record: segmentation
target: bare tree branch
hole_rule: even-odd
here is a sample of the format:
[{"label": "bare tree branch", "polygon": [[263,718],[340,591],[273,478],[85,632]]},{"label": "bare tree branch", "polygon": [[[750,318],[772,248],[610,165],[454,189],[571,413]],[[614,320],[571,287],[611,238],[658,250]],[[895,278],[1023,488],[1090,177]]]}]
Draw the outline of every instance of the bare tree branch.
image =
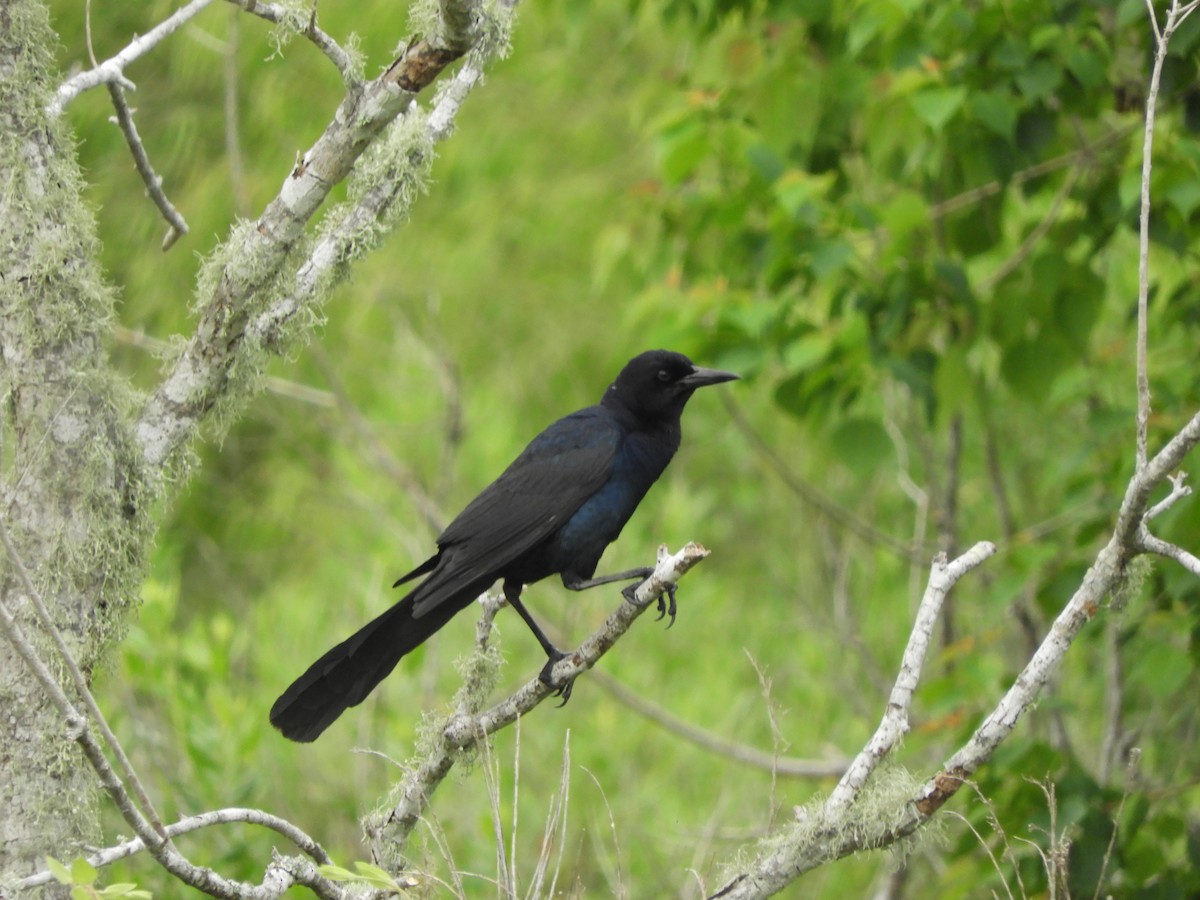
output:
[{"label": "bare tree branch", "polygon": [[[276,395],[323,408],[335,408],[339,406],[339,401],[335,394],[303,383],[268,375],[263,382],[265,390]],[[114,338],[121,343],[161,356],[170,352],[172,346],[167,342],[149,335],[139,329],[131,329],[117,324],[113,331]]]},{"label": "bare tree branch", "polygon": [[[815,812],[769,838],[756,858],[712,897],[733,898],[769,897],[812,868],[864,849],[886,846],[914,832],[940,809],[1013,731],[1059,668],[1066,653],[1081,630],[1101,608],[1107,596],[1121,587],[1127,576],[1127,564],[1140,552],[1138,528],[1144,528],[1149,495],[1200,441],[1200,413],[1196,414],[1165,447],[1132,476],[1111,536],[1016,681],[972,736],[912,798],[895,810],[893,818],[854,819],[847,810],[847,802],[853,803],[854,791],[839,791],[839,804],[825,803]],[[860,765],[857,760],[843,780],[863,781],[854,775]],[[870,743],[860,756],[872,752]]]},{"label": "bare tree branch", "polygon": [[80,73],[70,78],[59,87],[47,111],[51,118],[57,118],[68,103],[85,91],[102,84],[116,84],[126,89],[135,90],[136,86],[125,77],[124,70],[128,65],[155,47],[209,5],[213,0],[193,0],[186,6],[181,8],[149,32],[134,39],[119,53],[91,69]]},{"label": "bare tree branch", "polygon": [[170,227],[162,242],[161,249],[165,252],[182,236],[188,233],[188,227],[183,217],[166,196],[162,188],[162,179],[154,172],[134,122],[132,112],[125,98],[125,88],[113,81],[106,85],[116,112],[115,119],[125,138],[134,160],[135,166],[144,183],[151,198],[160,211]]},{"label": "bare tree branch", "polygon": [[[348,176],[364,152],[376,142],[385,129],[412,107],[416,94],[430,84],[445,67],[472,49],[459,25],[474,18],[478,0],[446,1],[440,38],[415,40],[383,75],[347,93],[321,137],[301,157],[276,196],[256,221],[237,229],[225,249],[217,254],[203,280],[201,321],[165,379],[143,407],[135,430],[147,464],[156,471],[191,437],[216,404],[234,402],[233,382],[242,372],[251,377],[261,368],[263,354],[282,350],[279,328],[327,283],[321,281],[347,260],[346,251],[370,244],[378,210],[391,209],[407,180],[417,177],[411,168],[397,175],[391,185],[372,188],[335,228],[329,228],[294,272],[295,295],[284,290],[282,298],[273,290],[304,236],[306,225],[338,183]],[[510,19],[496,22],[449,87],[439,95],[443,111],[430,117],[425,137],[444,137],[462,98],[477,82],[483,65],[502,50]],[[511,9],[502,4],[491,8],[511,16]],[[419,151],[409,165],[424,163]]]},{"label": "bare tree branch", "polygon": [[[78,743],[104,789],[137,836],[142,845],[161,866],[181,881],[211,896],[231,900],[275,900],[293,883],[305,884],[325,900],[341,900],[343,892],[322,876],[306,860],[278,859],[268,868],[262,886],[251,886],[227,879],[208,868],[192,864],[173,846],[168,831],[163,827],[120,745],[108,727],[85,683],[81,687],[82,675],[53,625],[1,519],[0,538],[19,577],[38,613],[39,618],[54,640],[87,708],[86,715],[74,706],[24,633],[5,600],[0,597],[0,629],[32,671],[67,724],[69,735]],[[131,797],[121,778],[109,763],[100,744],[92,734],[90,722],[99,727],[138,796],[138,803]]]},{"label": "bare tree branch", "polygon": [[1178,546],[1162,540],[1146,531],[1139,535],[1139,545],[1144,551],[1165,557],[1174,560],[1194,575],[1200,576],[1200,559],[1188,551]]},{"label": "bare tree branch", "polygon": [[[244,808],[226,808],[188,817],[165,827],[167,836],[172,838],[215,825],[243,823],[263,826],[275,831],[295,844],[303,852],[319,864],[324,865],[333,862],[322,846],[293,823],[261,810]],[[147,848],[142,838],[135,838],[112,847],[101,850],[87,857],[87,861],[97,869],[142,852]],[[53,881],[53,875],[47,870],[20,880],[16,885],[19,889],[30,889]]]},{"label": "bare tree branch", "polygon": [[899,743],[909,729],[909,711],[934,628],[944,601],[952,587],[968,572],[976,568],[996,552],[995,544],[981,541],[960,557],[948,563],[944,553],[939,553],[933,563],[926,589],[882,720],[876,732],[854,760],[828,799],[825,807],[832,813],[844,813],[853,804],[877,766]]},{"label": "bare tree branch", "polygon": [[[398,799],[391,809],[363,822],[375,861],[395,860],[427,808],[433,793],[464,752],[533,709],[553,692],[536,676],[512,694],[485,711],[462,709],[449,717],[423,755],[409,770],[395,792]],[[591,668],[645,611],[647,605],[673,585],[691,568],[707,557],[709,551],[696,543],[690,543],[672,556],[661,546],[655,572],[639,586],[635,595],[638,604],[623,602],[590,637],[553,667],[552,676],[557,683],[576,677]]]},{"label": "bare tree branch", "polygon": [[1139,249],[1136,346],[1137,402],[1136,467],[1139,471],[1145,466],[1147,453],[1147,431],[1151,407],[1151,397],[1147,366],[1148,297],[1149,293],[1149,240],[1151,201],[1150,195],[1153,141],[1156,107],[1163,68],[1172,34],[1195,8],[1197,4],[1193,2],[1181,5],[1180,0],[1172,0],[1165,22],[1161,29],[1151,0],[1145,0],[1156,43],[1155,56],[1146,99],[1141,182],[1141,200],[1139,220]]},{"label": "bare tree branch", "polygon": [[808,759],[780,756],[712,733],[680,718],[669,711],[644,698],[615,678],[600,670],[592,671],[591,679],[627,707],[670,732],[706,750],[752,767],[774,773],[781,777],[806,778],[824,778],[843,775],[848,767],[849,759]]},{"label": "bare tree branch", "polygon": [[[350,54],[331,37],[317,26],[317,4],[314,0],[307,22],[303,28],[297,30],[317,47],[332,62],[348,89],[356,88],[360,82],[355,70]],[[277,25],[286,22],[290,11],[278,4],[256,0],[226,0],[231,4],[250,14]]]}]

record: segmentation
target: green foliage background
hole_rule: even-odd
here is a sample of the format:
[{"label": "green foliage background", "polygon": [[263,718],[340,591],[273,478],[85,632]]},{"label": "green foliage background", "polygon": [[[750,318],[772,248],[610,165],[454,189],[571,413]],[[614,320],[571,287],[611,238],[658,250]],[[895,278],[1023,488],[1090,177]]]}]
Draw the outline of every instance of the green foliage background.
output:
[{"label": "green foliage background", "polygon": [[[658,543],[704,542],[715,554],[682,585],[680,620],[668,634],[644,621],[601,666],[610,676],[683,719],[751,746],[805,758],[854,753],[877,723],[932,553],[991,538],[1002,553],[958,587],[899,762],[923,778],[963,741],[1014,676],[1104,538],[1133,458],[1133,345],[1141,102],[1149,72],[1149,30],[1141,1],[945,4],[916,0],[619,3],[551,0],[523,6],[512,54],[468,102],[409,221],[330,300],[315,342],[272,374],[340,396],[355,412],[266,392],[222,440],[209,443],[169,511],[138,620],[101,686],[104,702],[169,817],[230,805],[262,806],[306,827],[345,865],[361,855],[355,818],[387,791],[426,711],[443,712],[474,625],[463,615],[312,747],[283,742],[265,720],[271,701],[315,656],[391,602],[390,582],[427,555],[436,531],[409,489],[415,483],[445,515],[454,513],[551,419],[594,400],[628,356],[665,345],[748,377],[692,402],[680,457],[604,561],[612,568],[648,563]],[[1074,647],[1057,687],[954,806],[937,842],[921,843],[906,859],[912,897],[1046,892],[1048,830],[1070,829],[1069,885],[1074,896],[1177,897],[1200,891],[1200,759],[1196,757],[1200,590],[1184,571],[1158,563]],[[197,259],[273,196],[297,154],[317,136],[341,95],[333,68],[301,39],[275,50],[268,25],[218,6],[132,69],[139,125],[154,163],[193,231],[169,253],[101,91],[69,107],[101,224],[106,269],[123,291],[122,326],[161,339],[187,330]],[[495,742],[505,829],[515,816],[518,869],[531,872],[569,733],[571,790],[561,877],[584,895],[695,896],[697,876],[713,889],[731,853],[829,784],[778,780],[678,740],[585,678],[566,709],[541,708],[520,727],[519,799],[514,802],[515,732]],[[1151,318],[1152,438],[1170,435],[1198,406],[1194,357],[1200,325],[1194,233],[1200,213],[1200,93],[1195,88],[1199,20],[1177,34],[1164,86],[1155,156]],[[416,861],[439,875],[465,870],[469,894],[491,894],[496,851],[483,774],[474,770],[443,785],[432,807],[453,862],[427,839]],[[369,75],[389,62],[403,28],[397,4],[322,4],[321,25],[341,40],[356,32]],[[185,841],[194,858],[253,881],[274,844],[269,833],[220,829]],[[616,592],[573,596],[548,581],[528,594],[535,611],[577,640],[620,599]],[[92,5],[95,52],[106,57],[173,8],[157,3]],[[867,855],[820,870],[803,882],[803,896],[861,895],[898,861]],[[539,651],[514,616],[500,621],[508,685],[537,671]],[[86,60],[82,3],[56,0],[64,68]],[[111,350],[137,384],[153,384],[159,363],[125,336]],[[1195,549],[1200,513],[1192,501],[1163,516],[1158,531]],[[144,861],[119,876],[175,894]],[[1121,712],[1121,746],[1109,753],[1113,698]],[[1121,762],[1130,745],[1143,751],[1135,772]],[[1054,804],[1030,778],[1055,784]]]}]

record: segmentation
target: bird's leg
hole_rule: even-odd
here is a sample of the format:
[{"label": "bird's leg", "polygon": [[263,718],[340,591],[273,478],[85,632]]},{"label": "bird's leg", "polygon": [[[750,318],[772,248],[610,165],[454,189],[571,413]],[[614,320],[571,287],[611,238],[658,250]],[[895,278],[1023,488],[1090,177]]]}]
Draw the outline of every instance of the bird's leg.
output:
[{"label": "bird's leg", "polygon": [[554,694],[563,698],[559,706],[565,705],[571,696],[574,678],[561,685],[555,685],[551,673],[555,664],[568,655],[554,646],[520,600],[522,584],[507,580],[503,583],[503,589],[506,600],[524,620],[548,656],[548,660],[538,676],[540,681],[553,690]]},{"label": "bird's leg", "polygon": [[565,575],[563,579],[564,586],[573,591],[580,591],[605,584],[636,579],[643,581],[655,572],[652,567],[643,567],[584,580],[576,578],[568,581]]},{"label": "bird's leg", "polygon": [[[630,585],[623,589],[622,593],[626,600],[636,606],[645,606],[636,599],[636,591],[656,570],[651,567],[643,567],[584,580],[578,579],[568,580],[564,575],[563,584],[570,590],[579,591],[619,581],[639,579],[637,583]],[[665,616],[670,616],[668,628],[674,624],[676,612],[675,586],[669,583],[664,591],[669,599],[669,604],[660,593],[657,598],[658,622]]]}]

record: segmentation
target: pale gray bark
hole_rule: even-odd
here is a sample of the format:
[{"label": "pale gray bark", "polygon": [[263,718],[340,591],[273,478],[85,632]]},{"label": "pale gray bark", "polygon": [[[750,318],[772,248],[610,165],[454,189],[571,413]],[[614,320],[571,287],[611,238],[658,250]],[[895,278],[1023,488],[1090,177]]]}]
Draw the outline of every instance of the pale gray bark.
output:
[{"label": "pale gray bark", "polygon": [[[216,412],[226,422],[258,388],[264,363],[303,334],[316,317],[297,315],[316,305],[354,259],[378,243],[416,194],[435,143],[450,134],[457,108],[506,41],[513,4],[444,0],[424,39],[413,41],[382,77],[362,82],[345,64],[345,53],[311,21],[297,26],[338,67],[347,91],[324,133],[288,174],[277,197],[203,266],[199,324],[157,390],[139,397],[110,368],[103,344],[114,323],[114,291],[99,272],[96,226],[82,199],[83,179],[59,112],[82,88],[124,79],[120,55],[64,86],[51,52],[55,41],[42,0],[0,0],[0,512],[16,553],[86,676],[120,637],[137,595],[154,526],[149,512],[167,485],[178,483],[190,444]],[[0,886],[43,868],[46,854],[69,860],[86,844],[99,844],[95,774],[84,766],[73,732],[7,639],[0,639]],[[0,599],[56,674],[61,660],[30,611],[29,593],[16,576],[13,557],[0,557]],[[437,97],[428,118],[412,100],[450,63],[466,55],[466,63]],[[348,202],[328,213],[316,240],[305,232],[334,185],[354,175]],[[141,54],[170,32],[162,27],[131,43]],[[273,3],[259,3],[255,15],[283,17]]]},{"label": "pale gray bark", "polygon": [[[141,495],[142,463],[132,439],[128,388],[109,373],[100,337],[112,317],[113,294],[99,272],[94,222],[80,198],[82,179],[69,141],[45,113],[56,86],[51,33],[43,5],[31,0],[5,0],[0,5],[0,172],[4,172],[0,201],[0,394],[3,399],[0,511],[68,643],[84,671],[90,670],[120,632],[121,611],[132,602],[141,573],[148,532]],[[29,671],[7,642],[0,641],[0,707],[3,711],[0,766],[0,872],[31,872],[50,846],[67,855],[81,842],[98,838],[93,808],[94,778],[81,769],[79,753]],[[0,586],[8,606],[28,622],[28,600],[7,563]]]}]

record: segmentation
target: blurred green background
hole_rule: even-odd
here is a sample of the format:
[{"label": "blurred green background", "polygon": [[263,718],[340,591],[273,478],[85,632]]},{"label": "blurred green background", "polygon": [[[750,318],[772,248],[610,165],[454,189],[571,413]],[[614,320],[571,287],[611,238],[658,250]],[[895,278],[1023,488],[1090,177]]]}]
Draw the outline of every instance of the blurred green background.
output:
[{"label": "blurred green background", "polygon": [[[362,856],[357,819],[389,789],[426,713],[445,713],[475,623],[464,613],[311,747],[284,742],[266,722],[271,701],[312,659],[392,602],[391,582],[430,553],[437,515],[452,516],[552,419],[595,400],[627,358],[662,345],[747,376],[691,402],[680,456],[602,563],[602,571],[650,563],[658,543],[704,542],[714,555],[681,585],[679,622],[668,633],[645,618],[599,667],[637,695],[708,732],[770,753],[818,760],[856,753],[879,720],[933,552],[993,539],[1000,554],[956,588],[914,708],[916,723],[897,761],[921,779],[934,773],[1007,687],[1105,539],[1132,465],[1140,118],[1152,51],[1144,3],[1005,0],[967,6],[919,0],[544,1],[521,6],[512,52],[467,102],[408,221],[329,298],[313,341],[270,373],[316,392],[264,391],[228,433],[201,446],[194,471],[165,515],[141,609],[111,669],[98,678],[103,703],[168,818],[236,804],[262,807],[301,824],[346,865]],[[900,855],[867,854],[813,872],[793,895],[951,897],[1045,895],[1057,876],[1074,896],[1185,897],[1200,891],[1200,757],[1196,757],[1200,589],[1182,569],[1159,563],[1139,569],[1119,609],[1103,609],[1072,651],[1057,684],[927,840]],[[187,332],[197,263],[240,217],[255,217],[337,106],[341,86],[329,62],[299,38],[275,52],[269,25],[218,4],[128,72],[146,148],[192,232],[170,251],[101,91],[69,107],[104,242],[104,264],[125,298],[111,353],[137,384],[152,386],[161,366],[145,341]],[[833,782],[777,778],[679,739],[586,677],[565,709],[540,708],[520,726],[518,795],[515,730],[495,740],[502,822],[516,831],[517,883],[528,886],[570,734],[570,795],[558,890],[574,896],[697,897],[735,853]],[[1150,370],[1155,396],[1152,441],[1173,434],[1200,402],[1194,370],[1200,321],[1194,235],[1200,216],[1196,18],[1176,34],[1164,80],[1155,156]],[[424,830],[414,862],[443,880],[462,870],[468,896],[496,894],[496,848],[484,772],[452,775],[431,806],[446,851]],[[384,68],[407,33],[398,3],[322,4],[321,26],[344,42],[355,32],[370,76]],[[181,842],[193,859],[256,881],[276,840],[262,829],[214,828]],[[575,643],[620,600],[617,591],[573,595],[549,580],[526,594],[533,611]],[[101,59],[172,11],[172,3],[92,5],[93,42]],[[500,615],[504,690],[538,671],[541,653],[516,616]],[[64,70],[86,62],[83,2],[53,0]],[[1200,510],[1186,501],[1161,518],[1158,533],[1196,549]],[[179,893],[144,859],[118,873],[167,897]],[[1060,872],[1044,863],[1052,828],[1074,842]]]}]

